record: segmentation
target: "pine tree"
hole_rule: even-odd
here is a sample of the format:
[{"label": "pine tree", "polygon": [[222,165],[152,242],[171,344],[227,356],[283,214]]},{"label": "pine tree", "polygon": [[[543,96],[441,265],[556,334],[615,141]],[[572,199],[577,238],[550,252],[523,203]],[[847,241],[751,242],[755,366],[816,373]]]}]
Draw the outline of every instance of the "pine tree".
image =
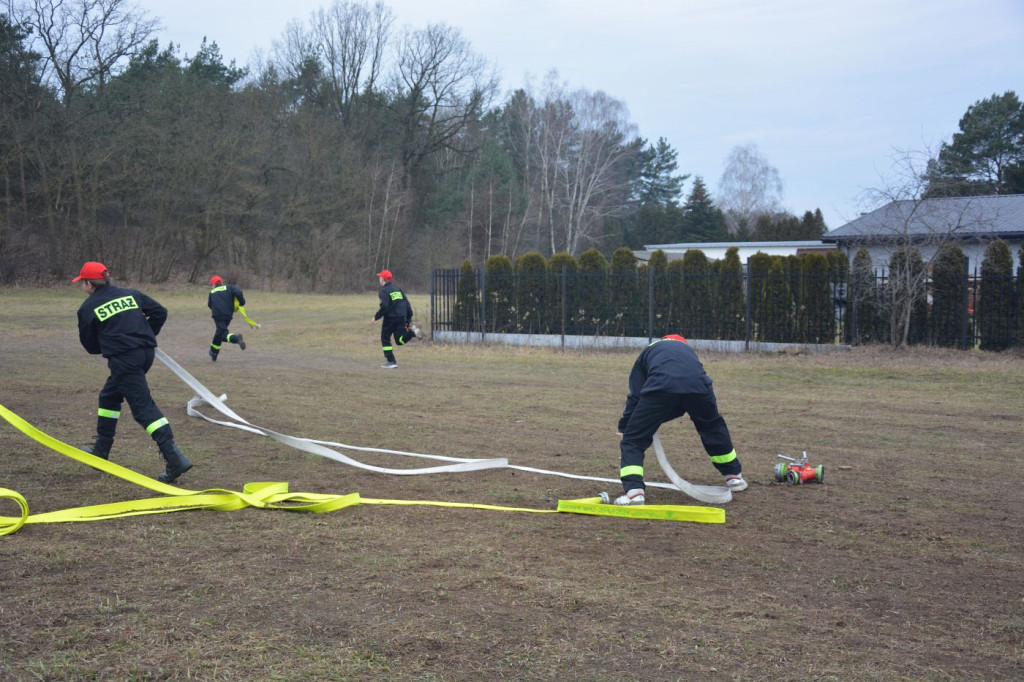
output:
[{"label": "pine tree", "polygon": [[681,242],[719,242],[729,239],[725,217],[721,210],[716,207],[702,177],[698,176],[694,180],[694,184],[683,208],[682,231],[677,240]]}]

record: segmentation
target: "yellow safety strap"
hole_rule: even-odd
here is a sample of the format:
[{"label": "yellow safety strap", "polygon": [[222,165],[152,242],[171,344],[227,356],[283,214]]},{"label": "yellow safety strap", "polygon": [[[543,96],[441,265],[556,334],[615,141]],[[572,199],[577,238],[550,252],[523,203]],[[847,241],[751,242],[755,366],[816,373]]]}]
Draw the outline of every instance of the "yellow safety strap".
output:
[{"label": "yellow safety strap", "polygon": [[198,509],[229,511],[250,507],[312,513],[323,513],[361,504],[392,505],[410,505],[540,513],[567,513],[710,523],[725,523],[725,511],[717,508],[668,505],[658,505],[622,507],[602,504],[599,497],[559,501],[555,510],[451,502],[396,500],[363,498],[357,493],[344,494],[290,493],[286,482],[256,482],[244,484],[242,492],[214,488],[201,491],[194,491],[163,483],[64,443],[37,429],[1,404],[0,416],[25,435],[46,447],[70,458],[164,495],[160,497],[73,508],[30,515],[27,500],[15,491],[0,487],[0,499],[11,499],[21,508],[21,515],[16,517],[0,516],[0,536],[14,533],[24,525],[38,523],[79,522]]},{"label": "yellow safety strap", "polygon": [[240,305],[237,298],[234,301],[234,308],[241,316],[249,326],[260,329],[261,325],[249,317],[246,312],[244,306]]}]

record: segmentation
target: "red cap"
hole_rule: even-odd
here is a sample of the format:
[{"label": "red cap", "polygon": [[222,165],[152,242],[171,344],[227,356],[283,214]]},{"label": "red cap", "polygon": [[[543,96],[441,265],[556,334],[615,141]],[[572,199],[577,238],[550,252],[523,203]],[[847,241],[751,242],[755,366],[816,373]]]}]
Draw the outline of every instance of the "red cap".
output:
[{"label": "red cap", "polygon": [[673,340],[680,341],[685,343],[688,341],[680,335],[676,334],[670,334],[663,337],[662,338],[666,340]]},{"label": "red cap", "polygon": [[105,265],[101,263],[91,261],[85,263],[82,267],[79,276],[73,279],[72,282],[78,282],[82,280],[97,280],[109,277],[109,273]]},{"label": "red cap", "polygon": [[223,284],[223,279],[219,276],[215,275],[210,278],[210,284],[215,286]]},{"label": "red cap", "polygon": [[392,280],[393,276],[392,272],[386,269],[379,272],[376,276],[381,277],[386,280]]}]

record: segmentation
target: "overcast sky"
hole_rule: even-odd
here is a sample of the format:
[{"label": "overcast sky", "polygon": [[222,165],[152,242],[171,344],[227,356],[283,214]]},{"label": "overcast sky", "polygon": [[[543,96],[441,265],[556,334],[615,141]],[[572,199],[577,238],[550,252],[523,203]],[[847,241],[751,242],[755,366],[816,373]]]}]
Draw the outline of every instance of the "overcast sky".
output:
[{"label": "overcast sky", "polygon": [[[831,230],[865,211],[863,192],[886,185],[895,150],[925,151],[950,139],[966,109],[978,100],[1011,90],[1024,98],[1024,0],[474,0],[390,0],[398,28],[443,23],[459,28],[477,53],[493,63],[502,77],[503,94],[524,84],[529,75],[537,83],[553,68],[572,89],[600,90],[625,103],[642,136],[653,142],[664,136],[677,152],[680,172],[702,176],[713,193],[717,190],[726,156],[735,145],[754,143],[785,183],[784,207],[797,214],[820,207]],[[246,66],[259,49],[267,53],[292,19],[306,22],[312,12],[333,0],[139,0],[139,5],[161,21],[160,43],[177,42],[184,54],[195,54],[204,36],[217,43],[226,61]]]}]

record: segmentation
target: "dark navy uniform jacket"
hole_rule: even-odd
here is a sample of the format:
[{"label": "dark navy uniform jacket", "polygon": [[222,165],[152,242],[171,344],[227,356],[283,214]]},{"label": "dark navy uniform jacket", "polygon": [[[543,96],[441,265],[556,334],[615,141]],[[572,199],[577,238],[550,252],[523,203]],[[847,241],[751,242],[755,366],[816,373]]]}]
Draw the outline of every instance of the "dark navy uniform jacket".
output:
[{"label": "dark navy uniform jacket", "polygon": [[208,299],[208,306],[212,312],[212,317],[231,318],[235,310],[235,299],[237,299],[239,305],[245,306],[245,300],[242,291],[234,285],[228,284],[222,284],[211,289]]},{"label": "dark navy uniform jacket", "polygon": [[379,291],[380,307],[374,317],[375,320],[383,318],[390,320],[399,319],[404,319],[406,323],[410,322],[413,316],[413,311],[410,303],[402,290],[397,287],[391,282],[386,282]]},{"label": "dark navy uniform jacket", "polygon": [[620,421],[620,431],[625,425],[641,395],[653,393],[686,394],[704,394],[712,391],[712,380],[706,373],[695,352],[685,341],[669,338],[656,341],[643,350],[636,360],[629,376],[629,392],[623,417]]},{"label": "dark navy uniform jacket", "polygon": [[167,318],[167,309],[151,298],[136,290],[120,288],[110,285],[102,285],[85,300],[78,311],[79,340],[88,353],[109,357],[140,348],[153,348],[157,346],[156,337]]}]

